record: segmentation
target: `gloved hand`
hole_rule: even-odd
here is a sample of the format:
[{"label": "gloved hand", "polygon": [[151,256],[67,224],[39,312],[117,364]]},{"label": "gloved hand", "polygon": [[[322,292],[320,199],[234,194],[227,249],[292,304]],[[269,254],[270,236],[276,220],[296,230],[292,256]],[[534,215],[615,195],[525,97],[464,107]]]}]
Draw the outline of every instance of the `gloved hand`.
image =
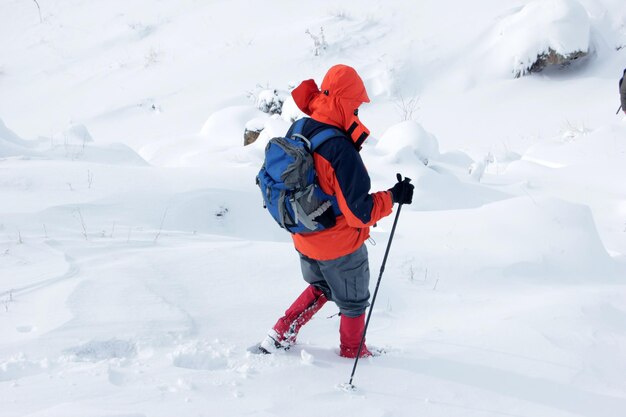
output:
[{"label": "gloved hand", "polygon": [[411,180],[406,177],[403,181],[398,173],[398,182],[392,188],[388,190],[392,193],[392,199],[394,203],[405,204],[411,204],[413,195],[414,187],[409,181]]}]

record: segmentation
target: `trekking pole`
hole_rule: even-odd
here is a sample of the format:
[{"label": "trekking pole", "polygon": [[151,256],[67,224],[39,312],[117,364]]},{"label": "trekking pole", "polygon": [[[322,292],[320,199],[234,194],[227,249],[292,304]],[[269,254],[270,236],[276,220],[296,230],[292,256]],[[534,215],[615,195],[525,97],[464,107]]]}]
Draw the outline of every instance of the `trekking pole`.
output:
[{"label": "trekking pole", "polygon": [[[387,259],[396,228],[401,209],[403,204],[400,203],[396,214],[382,263],[379,275],[372,300],[359,346],[348,385],[349,388],[353,389],[355,388],[352,383],[361,352],[364,344],[366,334],[379,288]],[[410,182],[412,179],[405,177],[403,181],[401,174],[397,173],[397,178],[398,182]]]}]

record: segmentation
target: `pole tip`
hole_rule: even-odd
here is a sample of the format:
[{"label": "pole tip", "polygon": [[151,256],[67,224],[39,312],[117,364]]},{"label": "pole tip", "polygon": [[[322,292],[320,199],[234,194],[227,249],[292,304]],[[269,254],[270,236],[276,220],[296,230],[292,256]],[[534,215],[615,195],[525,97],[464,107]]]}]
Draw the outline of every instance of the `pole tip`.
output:
[{"label": "pole tip", "polygon": [[348,392],[355,392],[356,390],[356,386],[351,383],[342,383],[344,384],[339,384],[338,387],[340,389],[343,391]]}]

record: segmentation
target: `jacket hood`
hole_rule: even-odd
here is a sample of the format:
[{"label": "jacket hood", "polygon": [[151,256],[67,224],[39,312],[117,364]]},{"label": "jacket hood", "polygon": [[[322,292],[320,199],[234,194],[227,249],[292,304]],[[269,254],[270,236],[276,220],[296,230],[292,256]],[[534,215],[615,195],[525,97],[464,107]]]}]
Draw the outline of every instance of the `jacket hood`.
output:
[{"label": "jacket hood", "polygon": [[324,94],[336,96],[344,100],[348,100],[353,102],[366,103],[370,103],[363,81],[354,68],[344,65],[335,65],[329,69],[323,80],[321,88]]},{"label": "jacket hood", "polygon": [[354,68],[344,65],[337,65],[330,68],[322,82],[321,91],[313,79],[303,81],[291,94],[297,106],[306,114],[318,121],[339,127],[348,133],[359,149],[370,132],[361,122],[355,112],[361,104],[370,102],[363,82]]}]

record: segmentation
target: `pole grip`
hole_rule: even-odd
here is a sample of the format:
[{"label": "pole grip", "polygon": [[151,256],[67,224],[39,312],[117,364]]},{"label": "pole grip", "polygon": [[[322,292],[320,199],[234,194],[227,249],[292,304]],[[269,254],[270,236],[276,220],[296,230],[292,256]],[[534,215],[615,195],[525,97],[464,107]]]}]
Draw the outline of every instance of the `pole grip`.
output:
[{"label": "pole grip", "polygon": [[397,173],[396,176],[398,182],[405,182],[410,183],[411,181],[412,180],[408,177],[404,177],[404,179],[403,179],[401,174],[399,173]]},{"label": "pole grip", "polygon": [[[399,173],[397,173],[396,176],[398,182],[402,182],[409,183],[411,182],[411,179],[407,177],[402,178],[402,175]],[[402,203],[399,203],[399,210],[402,205]]]}]

